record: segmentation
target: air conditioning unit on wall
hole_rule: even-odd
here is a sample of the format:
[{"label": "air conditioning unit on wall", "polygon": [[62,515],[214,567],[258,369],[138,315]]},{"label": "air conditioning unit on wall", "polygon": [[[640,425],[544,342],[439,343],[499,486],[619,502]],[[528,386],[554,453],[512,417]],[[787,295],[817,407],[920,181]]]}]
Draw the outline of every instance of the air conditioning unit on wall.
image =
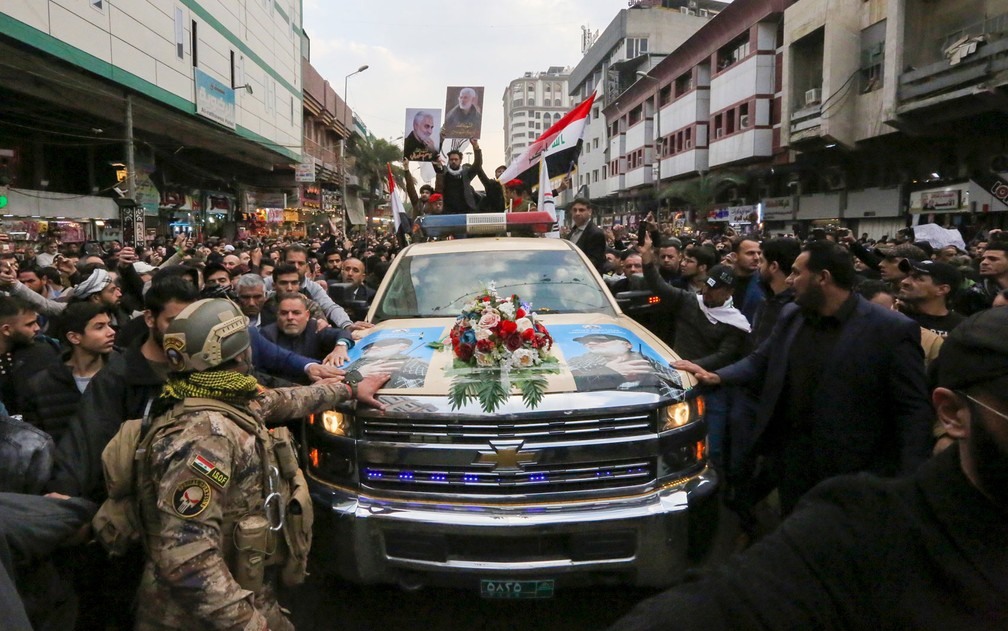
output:
[{"label": "air conditioning unit on wall", "polygon": [[820,104],[822,100],[822,92],[821,88],[813,88],[805,92],[805,105],[810,106]]}]

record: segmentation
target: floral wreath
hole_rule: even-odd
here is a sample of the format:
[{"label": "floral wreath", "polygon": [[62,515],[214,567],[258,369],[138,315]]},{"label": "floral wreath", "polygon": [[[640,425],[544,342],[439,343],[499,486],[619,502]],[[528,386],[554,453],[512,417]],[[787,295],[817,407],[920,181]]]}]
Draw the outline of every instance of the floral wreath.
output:
[{"label": "floral wreath", "polygon": [[[502,297],[498,294],[494,283],[490,282],[473,300],[465,304],[449,335],[454,361],[448,372],[454,376],[448,393],[454,410],[478,398],[484,411],[490,413],[500,407],[509,395],[512,387],[519,389],[526,407],[535,408],[540,403],[547,387],[545,374],[558,372],[558,361],[551,353],[553,339],[529,304],[521,302],[517,295]],[[445,348],[443,341],[430,344],[436,348]]]}]

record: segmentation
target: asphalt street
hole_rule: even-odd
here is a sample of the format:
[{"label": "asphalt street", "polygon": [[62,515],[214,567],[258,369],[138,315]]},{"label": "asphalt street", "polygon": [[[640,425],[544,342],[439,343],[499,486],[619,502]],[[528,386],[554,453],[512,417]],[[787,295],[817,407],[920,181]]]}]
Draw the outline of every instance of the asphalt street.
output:
[{"label": "asphalt street", "polygon": [[[623,586],[611,586],[558,590],[550,600],[486,600],[474,591],[429,587],[409,592],[394,586],[359,586],[332,579],[310,577],[307,583],[285,598],[283,603],[291,609],[296,628],[300,631],[414,631],[418,629],[481,631],[589,631],[605,629],[639,602],[657,591]],[[734,552],[741,532],[734,514],[722,507],[711,552],[701,566],[723,562]]]}]

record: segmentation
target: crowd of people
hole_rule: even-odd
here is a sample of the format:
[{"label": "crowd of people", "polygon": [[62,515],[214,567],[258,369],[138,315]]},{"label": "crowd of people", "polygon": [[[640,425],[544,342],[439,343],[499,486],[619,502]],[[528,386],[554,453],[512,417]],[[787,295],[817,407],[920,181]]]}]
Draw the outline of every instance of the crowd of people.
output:
[{"label": "crowd of people", "polygon": [[[346,236],[332,223],[319,238],[194,242],[185,234],[146,246],[62,247],[57,243],[0,254],[0,463],[0,565],[0,599],[18,605],[12,629],[182,628],[194,616],[210,616],[227,628],[288,629],[271,584],[298,581],[298,531],[310,499],[291,510],[304,483],[285,455],[284,439],[264,429],[352,398],[380,408],[374,395],[388,376],[343,372],[349,351],[369,327],[366,309],[399,246],[394,236],[368,232]],[[950,625],[981,616],[1005,624],[1005,546],[991,537],[1005,534],[1008,434],[1005,424],[1008,358],[1008,233],[978,232],[965,251],[913,241],[912,230],[880,243],[839,231],[809,237],[707,234],[682,237],[647,218],[633,237],[622,226],[599,227],[588,200],[577,199],[567,207],[572,222],[561,234],[582,250],[614,292],[645,288],[662,299],[644,322],[682,358],[673,367],[694,374],[705,402],[710,461],[723,476],[723,500],[740,516],[749,545],[743,580],[726,570],[644,604],[619,628],[664,628],[673,619],[684,628],[738,628],[734,621],[802,613],[832,629],[834,619],[866,620],[878,612],[851,612],[862,592],[872,592],[869,571],[889,572],[880,581],[941,560],[935,572],[972,605],[951,614],[919,575],[893,611],[894,628],[914,628],[913,606]],[[479,164],[463,169],[450,158],[440,182],[443,198],[426,186],[413,201],[422,214],[447,199],[462,210],[481,203],[466,194],[467,181],[482,173]],[[104,525],[93,534],[111,548],[128,540],[131,519],[144,543],[111,558],[86,529],[97,506]],[[116,452],[157,454],[114,476]],[[925,515],[930,492],[941,495],[946,481],[961,497],[944,497],[939,516]],[[785,521],[769,535],[755,513],[770,504]],[[972,525],[945,519],[962,504],[984,517]],[[897,484],[834,477],[858,472],[911,481]],[[871,536],[873,560],[856,559],[855,539]],[[901,555],[885,549],[908,531],[919,533]],[[981,546],[953,555],[960,535]],[[758,599],[729,598],[759,584]],[[270,496],[281,497],[288,510],[271,513]],[[896,504],[905,509],[890,520],[875,519]],[[944,526],[960,531],[934,544]],[[786,608],[771,591],[794,595]],[[989,533],[974,530],[999,515]],[[268,534],[283,531],[284,547]],[[134,607],[139,579],[142,607]],[[970,592],[971,580],[988,586]]]},{"label": "crowd of people", "polygon": [[[5,628],[66,629],[184,628],[197,608],[218,623],[233,621],[241,628],[287,628],[268,579],[248,584],[234,564],[235,554],[219,541],[222,530],[247,526],[231,514],[245,497],[244,511],[255,515],[255,502],[277,492],[285,505],[282,551],[264,555],[278,566],[295,555],[297,536],[287,534],[287,523],[298,523],[290,507],[301,487],[293,475],[276,480],[258,475],[267,464],[255,459],[257,428],[323,411],[351,397],[381,407],[373,397],[384,377],[370,373],[348,380],[343,367],[355,342],[371,325],[363,320],[374,292],[398,247],[393,236],[367,231],[348,238],[331,222],[327,233],[317,239],[211,240],[196,244],[186,235],[135,249],[115,242],[78,247],[46,242],[39,250],[7,248],[0,256],[0,435],[0,503],[12,503],[0,525],[6,601],[25,613]],[[123,444],[126,454],[139,443],[121,435],[129,419],[143,419],[159,457],[140,471],[156,493],[156,507],[137,499],[135,513],[147,540],[112,557],[87,534],[91,513],[111,514],[92,535],[105,543],[125,538],[117,495],[110,487],[109,445]],[[208,399],[230,408],[184,407]],[[248,421],[241,431],[220,432],[241,420]],[[135,607],[140,577],[144,607]],[[286,457],[276,464],[281,471],[297,458]],[[310,511],[310,500],[304,499],[297,515]],[[56,544],[72,544],[51,555]],[[277,549],[274,538],[261,545]]]},{"label": "crowd of people", "polygon": [[[645,220],[632,240],[621,226],[596,227],[588,200],[575,200],[570,208],[574,225],[568,235],[596,266],[614,292],[643,288],[662,298],[656,311],[640,318],[682,358],[672,366],[696,376],[708,426],[708,457],[723,478],[722,497],[743,524],[742,556],[640,605],[614,629],[956,628],[993,629],[1008,626],[1005,526],[1008,450],[1008,234],[995,229],[976,232],[966,249],[914,240],[912,228],[876,243],[843,230],[816,231],[804,239],[756,234],[673,236],[669,229]],[[778,519],[757,519],[757,509]]]}]

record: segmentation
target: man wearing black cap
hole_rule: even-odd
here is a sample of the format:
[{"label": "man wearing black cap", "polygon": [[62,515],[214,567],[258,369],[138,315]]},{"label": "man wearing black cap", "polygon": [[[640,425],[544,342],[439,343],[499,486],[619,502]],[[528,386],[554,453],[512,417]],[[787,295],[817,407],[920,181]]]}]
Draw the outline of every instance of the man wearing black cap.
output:
[{"label": "man wearing black cap", "polygon": [[629,615],[612,626],[611,631],[758,629],[840,629],[991,630],[1008,628],[1008,363],[1008,309],[991,309],[970,317],[948,335],[938,360],[937,387],[931,395],[935,411],[955,444],[926,463],[911,477],[892,481],[865,475],[836,478],[815,488],[776,532],[720,569],[639,604]]},{"label": "man wearing black cap", "polygon": [[899,245],[883,248],[876,248],[876,253],[882,257],[877,266],[881,274],[881,279],[889,284],[894,290],[898,289],[900,283],[907,274],[899,268],[902,261],[909,259],[915,261],[920,261],[928,258],[920,248],[912,244],[904,243]]},{"label": "man wearing black cap", "polygon": [[918,261],[906,258],[900,262],[899,269],[907,275],[902,279],[897,297],[903,307],[902,311],[923,327],[943,337],[947,337],[948,333],[966,318],[960,314],[952,311],[948,308],[953,292],[960,284],[961,278],[957,269],[951,265],[930,260]]},{"label": "man wearing black cap", "polygon": [[[750,327],[747,319],[732,303],[732,296],[735,286],[735,277],[732,267],[720,264],[713,266],[708,272],[708,278],[701,294],[697,295],[691,291],[674,287],[662,280],[658,271],[650,234],[646,234],[641,251],[644,268],[644,278],[650,289],[661,298],[662,311],[676,321],[672,347],[679,356],[708,371],[716,370],[729,364],[740,357]],[[722,464],[723,445],[728,409],[727,392],[722,389],[710,393],[706,398],[706,417],[709,429],[709,457],[718,467]]]}]

